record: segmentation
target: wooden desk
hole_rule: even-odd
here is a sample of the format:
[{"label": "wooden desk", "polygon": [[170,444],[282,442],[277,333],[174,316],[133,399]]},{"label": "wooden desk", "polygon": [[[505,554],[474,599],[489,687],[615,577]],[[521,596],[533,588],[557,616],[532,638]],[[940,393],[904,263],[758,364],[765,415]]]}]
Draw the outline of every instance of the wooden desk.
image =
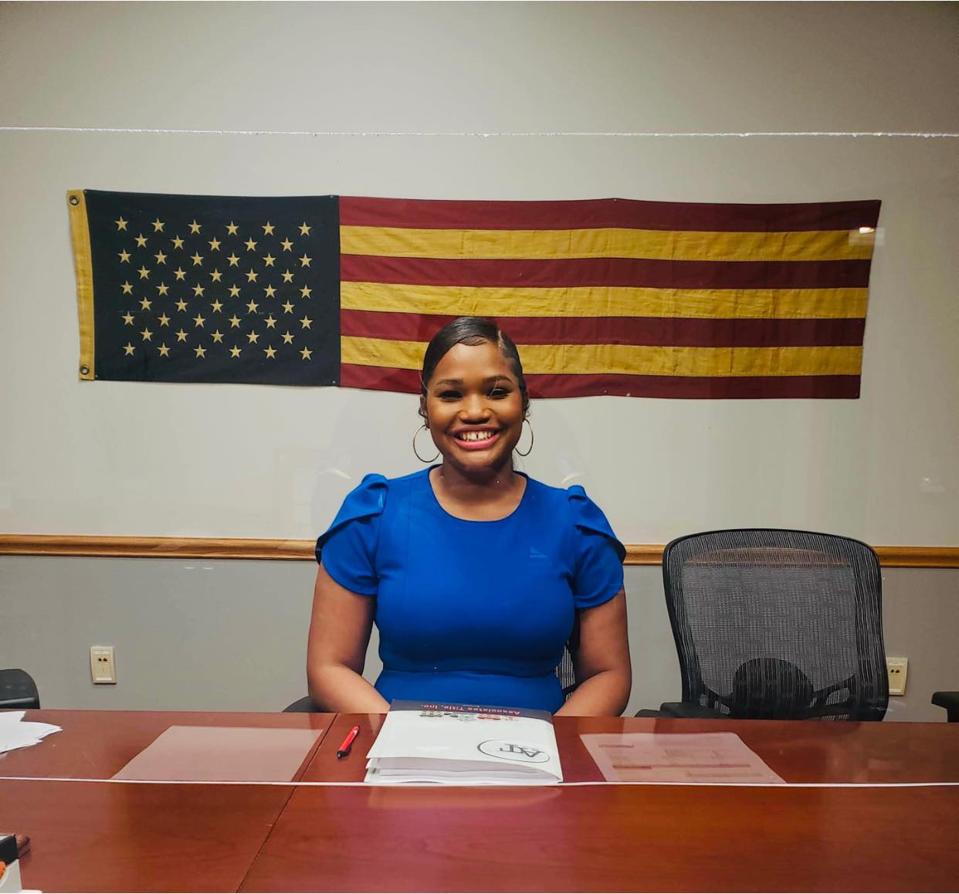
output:
[{"label": "wooden desk", "polygon": [[[537,788],[401,788],[55,782],[0,780],[0,828],[31,834],[34,845],[22,864],[25,886],[59,890],[449,891],[805,890],[954,891],[959,874],[959,788],[760,788],[602,785]],[[557,719],[556,728],[567,781],[597,781],[601,778],[578,737],[587,732],[650,731],[665,732],[734,731],[788,782],[959,782],[959,727],[945,724],[743,723],[644,719]],[[324,715],[171,714],[39,711],[27,715],[65,727],[38,747],[0,757],[0,775],[110,776],[168,725],[192,722],[204,725],[324,727],[331,719]],[[300,774],[302,781],[362,780],[366,752],[382,720],[378,715],[337,716]],[[334,750],[354,722],[363,728],[350,757],[337,762]]]},{"label": "wooden desk", "polygon": [[[64,728],[36,746],[0,755],[0,776],[38,777],[27,781],[0,781],[0,830],[28,834],[32,845],[21,863],[24,887],[61,891],[236,891],[295,787],[291,785],[155,785],[140,783],[54,782],[42,777],[108,779],[171,725],[299,728],[326,731],[332,715],[174,712],[136,712],[40,710],[27,712],[26,719],[54,723]],[[312,752],[296,775],[302,776]]]},{"label": "wooden desk", "polygon": [[[959,879],[959,788],[773,788],[600,785],[535,789],[359,788],[298,788],[241,886],[245,891],[526,891],[955,890]],[[578,736],[591,732],[735,732],[787,782],[848,782],[867,783],[959,781],[959,726],[924,724],[754,721],[744,722],[596,718],[556,719],[556,729],[566,781],[602,780]],[[304,774],[304,780],[362,780],[365,754],[382,719],[377,715],[339,716]],[[337,762],[335,748],[354,722],[362,727],[351,757]]]},{"label": "wooden desk", "polygon": [[[317,730],[322,733],[329,729],[335,714],[279,713],[274,714],[233,712],[165,712],[44,709],[27,711],[25,718],[61,726],[61,731],[50,736],[37,746],[0,755],[0,777],[21,776],[109,779],[170,726],[256,727]],[[314,747],[294,778],[301,779],[315,751]]]}]

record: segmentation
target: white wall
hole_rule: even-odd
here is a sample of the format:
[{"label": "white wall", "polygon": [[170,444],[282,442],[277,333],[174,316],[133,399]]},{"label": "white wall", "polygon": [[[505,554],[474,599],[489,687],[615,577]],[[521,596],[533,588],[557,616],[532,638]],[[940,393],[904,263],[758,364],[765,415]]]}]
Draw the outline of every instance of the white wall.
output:
[{"label": "white wall", "polygon": [[[0,531],[43,533],[311,537],[329,521],[345,491],[366,472],[404,473],[417,465],[408,445],[417,421],[411,396],[328,389],[78,382],[76,311],[64,192],[71,187],[215,194],[360,194],[388,196],[538,199],[612,196],[693,201],[787,201],[881,198],[883,239],[874,263],[860,401],[677,401],[606,398],[541,401],[534,407],[537,443],[526,469],[549,482],[580,480],[605,509],[626,542],[662,542],[692,529],[744,524],[795,526],[849,533],[879,544],[959,543],[955,449],[959,439],[957,340],[959,330],[956,178],[957,140],[926,138],[556,136],[556,131],[959,131],[954,6],[929,4],[339,4],[325,4],[10,4],[0,7],[0,122],[7,126],[407,132],[414,136],[310,136],[0,130],[5,187],[0,222],[0,414],[8,426],[0,445]],[[433,136],[437,132],[534,132],[535,136]]]},{"label": "white wall", "polygon": [[431,3],[330,3],[85,3],[1,4],[0,117],[8,124],[114,127],[344,131],[794,131],[955,130],[959,101],[955,91],[957,7],[949,3]]},{"label": "white wall", "polygon": [[[539,402],[534,409],[536,448],[526,468],[546,481],[581,480],[605,508],[623,541],[657,543],[689,530],[740,524],[788,525],[850,533],[877,544],[959,544],[956,455],[959,431],[957,139],[906,137],[577,136],[569,132],[959,132],[957,8],[954,4],[494,4],[0,4],[0,421],[0,532],[310,537],[326,526],[345,490],[364,472],[406,473],[416,465],[408,445],[417,422],[413,397],[350,390],[78,382],[76,309],[64,193],[70,187],[217,194],[315,194],[510,199],[605,197],[724,202],[883,199],[882,238],[873,269],[860,401],[675,401],[599,398]],[[0,661],[37,667],[50,706],[275,707],[299,695],[309,564],[176,562],[6,558],[0,565]],[[955,687],[954,649],[955,573],[901,571],[887,618],[888,651],[909,654],[916,692],[909,719],[926,716],[930,689]],[[656,569],[630,569],[635,708],[676,696],[672,648]],[[86,648],[104,637],[116,641],[121,687],[88,691]],[[167,642],[188,668],[164,672]]]}]

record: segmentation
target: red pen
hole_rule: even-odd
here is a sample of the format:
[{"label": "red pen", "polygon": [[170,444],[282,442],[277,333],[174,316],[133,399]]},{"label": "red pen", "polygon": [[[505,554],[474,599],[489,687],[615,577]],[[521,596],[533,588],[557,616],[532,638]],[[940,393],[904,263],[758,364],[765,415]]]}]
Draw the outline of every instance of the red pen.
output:
[{"label": "red pen", "polygon": [[336,755],[338,759],[342,758],[350,754],[352,747],[352,745],[361,728],[357,725],[352,727],[337,750]]}]

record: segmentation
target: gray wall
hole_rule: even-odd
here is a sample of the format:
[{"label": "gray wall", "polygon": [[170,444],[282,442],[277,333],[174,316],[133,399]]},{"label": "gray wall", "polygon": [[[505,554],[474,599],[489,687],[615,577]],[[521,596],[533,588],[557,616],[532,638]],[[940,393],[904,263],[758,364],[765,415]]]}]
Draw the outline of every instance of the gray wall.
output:
[{"label": "gray wall", "polygon": [[[305,693],[305,652],[314,570],[311,562],[281,561],[71,558],[0,557],[0,602],[5,610],[0,632],[0,665],[26,668],[37,681],[44,707],[195,710],[279,710]],[[906,697],[892,698],[886,720],[944,721],[946,712],[929,704],[932,691],[959,687],[959,651],[955,647],[955,633],[959,628],[959,575],[955,571],[892,569],[883,573],[886,654],[910,658]],[[626,577],[634,684],[628,712],[679,699],[678,665],[664,603],[660,569],[652,567],[628,567]],[[116,686],[94,686],[90,681],[88,648],[92,645],[115,645],[118,681]],[[365,673],[372,680],[380,669],[373,639]]]},{"label": "gray wall", "polygon": [[678,4],[588,3],[0,4],[0,150],[5,178],[0,220],[0,380],[18,385],[0,392],[0,531],[45,534],[313,538],[329,521],[346,492],[366,473],[405,474],[416,466],[409,443],[417,424],[415,396],[344,389],[77,381],[78,340],[65,191],[75,187],[211,195],[355,195],[482,199],[630,198],[698,202],[785,202],[880,198],[883,206],[872,274],[860,400],[646,400],[604,397],[536,402],[536,447],[523,469],[548,483],[583,483],[626,543],[662,543],[691,530],[755,524],[837,531],[877,544],[959,544],[959,486],[954,452],[959,439],[959,329],[956,176],[959,140],[933,137],[737,136],[746,132],[959,132],[955,4]]},{"label": "gray wall", "polygon": [[[549,199],[613,196],[679,201],[772,202],[881,198],[884,202],[870,295],[861,399],[857,401],[647,401],[607,398],[540,402],[534,410],[538,444],[525,469],[549,483],[582,481],[627,543],[661,543],[689,531],[744,523],[831,529],[879,544],[959,544],[956,449],[959,433],[957,140],[935,137],[739,136],[747,132],[956,133],[959,129],[956,4],[644,4],[624,3],[20,4],[0,3],[0,159],[5,177],[0,226],[0,528],[11,533],[310,538],[327,525],[345,491],[365,472],[406,473],[413,465],[408,442],[416,423],[413,397],[342,390],[78,383],[76,314],[64,192],[71,187],[234,195],[340,194],[445,198]],[[0,557],[0,666],[21,665],[33,671],[50,706],[277,708],[301,694],[312,569],[308,563]],[[911,658],[909,696],[893,701],[892,718],[935,718],[928,692],[959,684],[954,644],[959,601],[955,571],[887,572],[887,652]],[[631,568],[628,572],[635,681],[633,707],[654,705],[679,693],[657,569]],[[96,642],[116,645],[120,684],[93,689],[86,650]]]}]

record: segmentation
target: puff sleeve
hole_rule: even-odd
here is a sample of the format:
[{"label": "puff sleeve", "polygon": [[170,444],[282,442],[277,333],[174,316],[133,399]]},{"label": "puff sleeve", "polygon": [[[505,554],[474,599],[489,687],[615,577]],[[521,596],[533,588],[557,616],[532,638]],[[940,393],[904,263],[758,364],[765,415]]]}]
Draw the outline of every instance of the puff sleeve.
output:
[{"label": "puff sleeve", "polygon": [[385,508],[388,491],[387,479],[382,475],[370,474],[365,476],[360,484],[348,494],[329,529],[318,538],[315,549],[316,558],[336,582],[352,592],[366,596],[377,595],[379,579],[376,564],[376,553],[379,536],[380,518]]},{"label": "puff sleeve", "polygon": [[573,485],[566,490],[575,529],[572,554],[572,588],[576,610],[598,606],[610,600],[622,589],[624,580],[622,564],[626,552],[624,547],[614,534],[603,512],[586,494],[581,486]]}]

